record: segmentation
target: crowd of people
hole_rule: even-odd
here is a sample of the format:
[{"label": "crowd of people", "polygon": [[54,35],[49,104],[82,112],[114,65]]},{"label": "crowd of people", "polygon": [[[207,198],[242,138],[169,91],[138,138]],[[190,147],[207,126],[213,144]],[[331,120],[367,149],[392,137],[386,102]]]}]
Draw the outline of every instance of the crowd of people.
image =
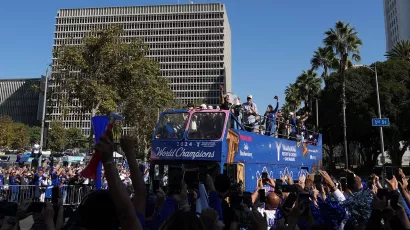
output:
[{"label": "crowd of people", "polygon": [[[242,192],[236,184],[226,175],[220,174],[213,177],[206,175],[200,182],[197,188],[190,187],[181,177],[169,175],[167,186],[159,187],[153,195],[148,193],[144,179],[144,172],[136,161],[131,140],[122,139],[121,144],[128,162],[129,177],[133,191],[128,190],[122,177],[122,172],[113,159],[114,146],[104,135],[96,146],[96,150],[100,152],[104,168],[104,176],[108,186],[107,190],[91,191],[84,197],[78,207],[65,223],[64,214],[65,210],[61,207],[63,203],[61,199],[51,204],[46,202],[43,209],[34,213],[29,211],[30,203],[23,202],[14,217],[6,215],[0,224],[18,226],[18,221],[32,214],[34,220],[33,229],[144,229],[148,230],[169,229],[193,229],[197,230],[236,229],[262,230],[283,229],[396,229],[410,229],[410,195],[406,176],[401,171],[385,180],[387,188],[383,187],[380,178],[372,173],[366,183],[349,170],[338,179],[324,171],[313,174],[302,173],[297,180],[288,175],[276,179],[267,177],[257,178],[257,184],[254,191]],[[80,168],[66,167],[53,167],[46,169],[44,165],[38,172],[36,177],[45,177],[53,175],[65,175],[69,178],[75,178]],[[30,176],[34,171],[12,168],[2,170],[10,175],[8,181],[16,181],[17,174]],[[53,182],[56,186],[64,180]]]},{"label": "crowd of people", "polygon": [[[95,181],[82,177],[80,173],[83,170],[84,166],[80,164],[73,164],[64,166],[49,159],[44,159],[41,166],[37,167],[33,165],[26,165],[18,162],[18,158],[16,164],[0,166],[0,199],[15,202],[20,202],[25,199],[29,198],[43,202],[47,200],[51,199],[51,189],[56,186],[59,187],[62,192],[63,203],[66,204],[67,196],[68,195],[78,198],[80,189],[82,193],[86,192],[95,187]],[[117,167],[121,179],[127,188],[131,188],[130,174],[126,166],[118,164]],[[103,189],[107,189],[108,185],[107,181],[103,176],[101,184]],[[68,203],[78,202],[78,199],[75,200],[70,199]]]}]

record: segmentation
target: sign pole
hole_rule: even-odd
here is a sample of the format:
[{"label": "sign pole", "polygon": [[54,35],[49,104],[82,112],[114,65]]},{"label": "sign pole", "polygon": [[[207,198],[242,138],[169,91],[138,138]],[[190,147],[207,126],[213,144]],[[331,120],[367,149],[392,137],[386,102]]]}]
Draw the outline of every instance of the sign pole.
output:
[{"label": "sign pole", "polygon": [[[382,184],[384,188],[385,182],[386,171],[385,168],[385,155],[384,144],[383,127],[381,126],[379,127],[380,137],[380,141],[382,158],[381,163],[382,161]],[[376,89],[377,99],[378,111],[378,115],[380,119],[382,118],[381,113],[380,102],[379,93],[378,78],[376,64],[375,62],[375,77]]]}]

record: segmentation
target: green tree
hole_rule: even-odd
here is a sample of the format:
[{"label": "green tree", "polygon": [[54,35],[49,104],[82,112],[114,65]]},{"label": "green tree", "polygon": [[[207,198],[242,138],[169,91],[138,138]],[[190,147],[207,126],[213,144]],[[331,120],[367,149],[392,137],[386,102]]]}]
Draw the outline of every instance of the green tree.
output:
[{"label": "green tree", "polygon": [[407,40],[401,40],[394,45],[391,51],[388,52],[387,51],[385,56],[389,59],[402,60],[406,61],[410,61],[410,42]]},{"label": "green tree", "polygon": [[82,134],[80,129],[74,128],[70,128],[65,130],[65,135],[67,139],[65,148],[67,149],[76,148],[76,147],[81,148],[86,148],[87,146],[87,140],[83,134]]},{"label": "green tree", "polygon": [[296,84],[288,84],[290,85],[286,87],[285,92],[286,109],[287,110],[289,110],[289,112],[296,112],[300,105],[301,104],[300,95],[298,88]]},{"label": "green tree", "polygon": [[360,61],[361,58],[359,48],[361,47],[362,43],[354,27],[351,27],[349,23],[337,21],[334,28],[330,28],[329,30],[325,32],[326,37],[323,41],[326,47],[332,48],[334,52],[339,58],[339,71],[341,79],[342,85],[341,97],[342,101],[343,126],[344,140],[344,147],[346,159],[348,152],[347,140],[346,109],[346,81],[345,72],[348,65],[349,58],[355,61]]},{"label": "green tree", "polygon": [[312,57],[310,62],[312,67],[312,70],[318,70],[319,68],[323,68],[323,72],[321,76],[324,79],[328,77],[330,71],[338,67],[338,61],[334,53],[332,48],[328,47],[318,47],[318,48],[314,53],[313,57]]},{"label": "green tree", "polygon": [[[410,143],[410,122],[407,118],[410,111],[410,63],[406,61],[394,60],[390,60],[382,63],[378,61],[377,68],[379,79],[379,86],[382,116],[390,119],[391,126],[384,128],[385,148],[389,155],[395,165],[400,165],[403,155]],[[377,117],[377,104],[374,72],[366,68],[352,68],[346,72],[346,95],[348,108],[347,121],[350,125],[348,130],[349,142],[354,143],[359,143],[361,153],[369,169],[376,165],[377,157],[380,153],[380,141],[378,129],[371,126],[371,119]],[[333,148],[343,142],[343,134],[340,128],[340,95],[342,90],[342,86],[339,73],[333,73],[326,81],[326,85],[322,93],[320,103],[320,118],[324,144],[328,145],[331,152]],[[400,145],[400,142],[404,145],[403,149]]]},{"label": "green tree", "polygon": [[66,96],[59,95],[67,101],[77,98],[81,104],[82,111],[91,111],[91,115],[102,114],[119,109],[125,117],[125,124],[132,127],[138,148],[146,154],[150,145],[150,139],[158,112],[167,107],[173,100],[173,94],[168,85],[168,81],[160,76],[160,70],[157,62],[144,56],[149,52],[148,48],[141,40],[136,39],[127,44],[122,38],[123,30],[118,27],[110,27],[107,29],[93,32],[90,36],[83,38],[83,45],[78,46],[64,45],[54,50],[54,57],[58,59],[61,74],[56,74],[56,80],[62,82],[61,87],[67,92]]},{"label": "green tree", "polygon": [[48,148],[52,150],[53,151],[63,151],[65,147],[67,144],[67,134],[65,129],[62,123],[57,121],[53,121],[50,125],[50,129],[48,133]]},{"label": "green tree", "polygon": [[40,141],[41,135],[41,127],[35,126],[31,127],[30,126],[29,133],[30,139],[30,143],[32,143],[36,141]]},{"label": "green tree", "polygon": [[296,85],[299,92],[299,94],[300,98],[304,101],[306,110],[311,111],[312,107],[312,100],[317,98],[320,92],[322,79],[315,77],[318,75],[313,70],[309,70],[307,71],[303,71],[301,75],[296,79]]},{"label": "green tree", "polygon": [[29,127],[26,125],[22,123],[14,123],[13,126],[13,137],[11,141],[11,145],[13,149],[20,149],[25,148],[29,146],[30,138],[29,131]]},{"label": "green tree", "polygon": [[4,146],[11,147],[12,142],[14,133],[13,132],[13,120],[8,116],[1,116],[0,114],[0,146]]}]

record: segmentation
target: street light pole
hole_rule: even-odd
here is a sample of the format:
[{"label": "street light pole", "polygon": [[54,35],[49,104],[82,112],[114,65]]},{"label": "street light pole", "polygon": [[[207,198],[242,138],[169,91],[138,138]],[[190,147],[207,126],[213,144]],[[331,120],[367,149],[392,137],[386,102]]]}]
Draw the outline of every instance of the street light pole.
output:
[{"label": "street light pole", "polygon": [[42,153],[44,141],[44,137],[45,121],[45,115],[47,103],[47,99],[48,81],[48,76],[49,78],[48,68],[46,71],[45,82],[45,86],[43,100],[42,117],[40,142],[40,150]]},{"label": "street light pole", "polygon": [[[380,149],[381,153],[382,173],[382,179],[381,177],[383,188],[385,184],[386,171],[385,166],[385,153],[384,144],[383,127],[381,126],[379,127],[380,141]],[[380,100],[379,95],[379,91],[378,78],[376,62],[374,68],[374,69],[368,66],[364,65],[357,65],[363,67],[364,67],[370,70],[375,73],[376,94],[377,98],[378,113],[378,117],[381,119],[382,118],[381,113]]]},{"label": "street light pole", "polygon": [[[385,181],[386,172],[385,169],[385,155],[384,144],[383,127],[381,126],[379,127],[380,137],[381,151],[382,157],[381,161],[382,163],[382,184],[384,187]],[[376,63],[375,64],[375,69],[374,67],[375,76],[376,92],[377,96],[378,114],[379,118],[382,118],[381,113],[380,103],[379,92],[378,79]]]}]

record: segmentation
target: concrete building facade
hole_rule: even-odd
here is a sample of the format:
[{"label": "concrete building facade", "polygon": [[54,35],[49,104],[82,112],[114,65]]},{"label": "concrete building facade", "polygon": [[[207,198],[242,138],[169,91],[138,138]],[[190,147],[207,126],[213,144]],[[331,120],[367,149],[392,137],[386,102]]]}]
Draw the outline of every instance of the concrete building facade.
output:
[{"label": "concrete building facade", "polygon": [[40,78],[34,78],[30,79],[0,79],[0,115],[8,116],[12,118],[14,122],[20,122],[30,126],[40,126],[41,122],[41,119],[39,111],[41,110],[40,97],[40,92],[38,91],[36,86],[40,86]]},{"label": "concrete building facade", "polygon": [[386,51],[390,51],[397,42],[401,40],[410,40],[410,0],[383,0],[384,8],[385,31],[386,35]]},{"label": "concrete building facade", "polygon": [[[110,25],[120,25],[125,29],[124,42],[131,41],[132,38],[141,38],[149,46],[150,50],[148,57],[156,59],[159,63],[161,71],[161,76],[168,78],[176,99],[179,103],[186,104],[193,102],[205,100],[207,104],[216,105],[220,104],[220,84],[224,85],[227,92],[231,91],[231,33],[225,4],[213,3],[211,4],[189,4],[96,8],[64,9],[58,11],[56,19],[54,43],[54,47],[66,44],[78,45],[82,43],[82,38],[92,30],[105,28]],[[66,115],[62,120],[66,127],[82,128],[84,134],[88,134],[90,114],[73,114]],[[53,120],[61,119],[61,109],[54,104],[50,104],[52,113],[48,115]],[[58,74],[58,63],[54,59],[53,74]],[[68,106],[78,106],[78,102],[73,101]],[[59,83],[52,82],[50,88]]]}]

